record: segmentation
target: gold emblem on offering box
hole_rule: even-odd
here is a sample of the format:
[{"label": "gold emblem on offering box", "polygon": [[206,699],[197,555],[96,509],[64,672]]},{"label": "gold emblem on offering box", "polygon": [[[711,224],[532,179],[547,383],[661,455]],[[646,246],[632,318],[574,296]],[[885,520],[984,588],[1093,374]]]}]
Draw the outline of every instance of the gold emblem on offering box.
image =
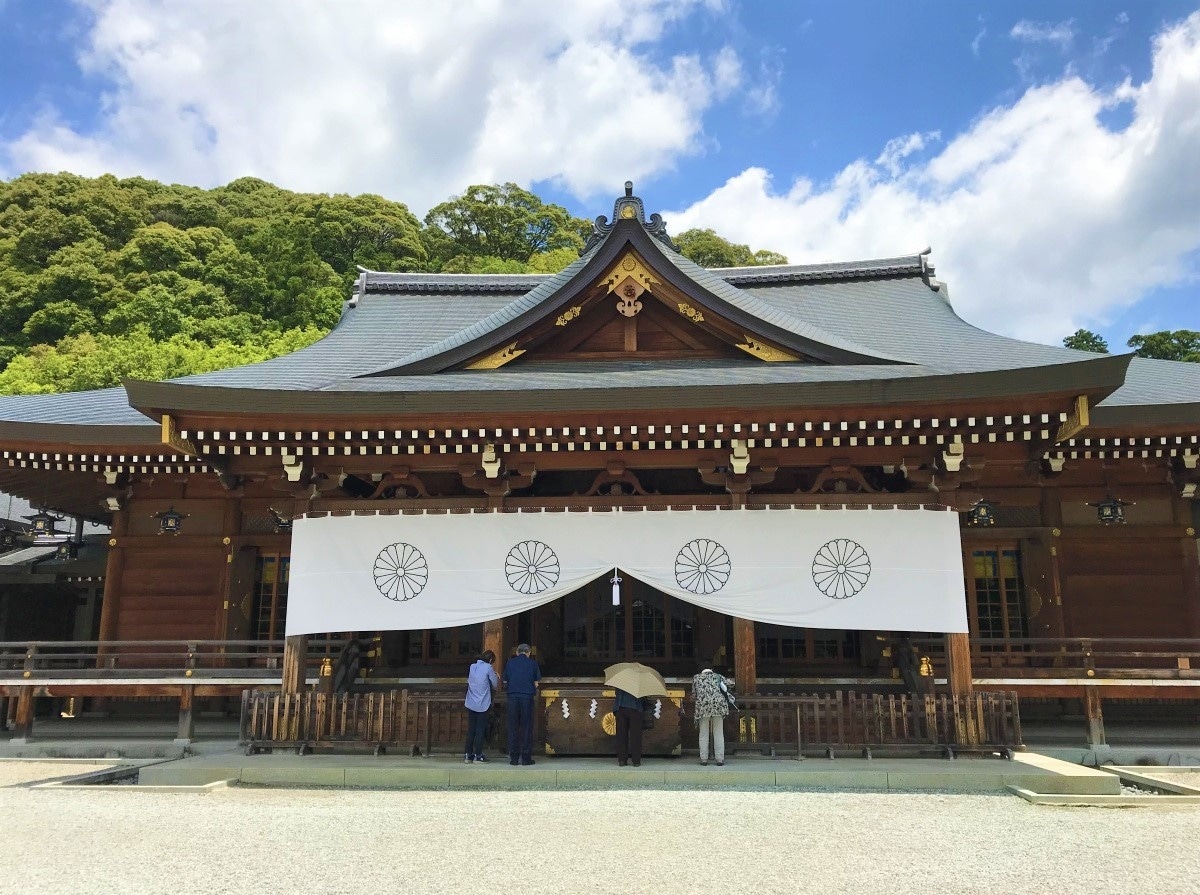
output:
[{"label": "gold emblem on offering box", "polygon": [[615,714],[610,712],[605,714],[601,720],[601,725],[604,732],[610,736],[615,736],[616,730],[616,723]]}]

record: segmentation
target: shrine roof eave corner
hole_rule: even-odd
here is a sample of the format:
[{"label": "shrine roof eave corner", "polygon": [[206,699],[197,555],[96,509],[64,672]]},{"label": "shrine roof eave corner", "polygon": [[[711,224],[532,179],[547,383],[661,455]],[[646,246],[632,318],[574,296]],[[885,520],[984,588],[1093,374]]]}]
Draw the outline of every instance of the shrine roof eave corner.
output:
[{"label": "shrine roof eave corner", "polygon": [[1048,366],[974,372],[844,380],[722,384],[561,387],[552,386],[506,390],[487,387],[486,374],[462,376],[463,383],[480,382],[480,388],[417,390],[338,390],[316,391],[251,389],[192,385],[174,382],[129,381],[126,385],[132,404],[147,413],[187,416],[262,418],[283,416],[368,417],[447,413],[542,413],[562,415],[574,412],[735,408],[870,406],[930,404],[1040,396],[1089,396],[1094,405],[1122,385],[1131,355],[1112,355]]},{"label": "shrine roof eave corner", "polygon": [[366,377],[430,374],[452,369],[511,341],[543,317],[553,317],[574,302],[630,248],[640,253],[671,286],[694,298],[702,305],[714,310],[749,333],[759,335],[784,348],[831,364],[890,364],[907,362],[851,344],[831,334],[814,332],[809,335],[796,331],[813,328],[784,325],[779,311],[662,246],[638,221],[618,220],[603,241],[573,265],[499,311],[456,334],[383,368],[362,375]]}]

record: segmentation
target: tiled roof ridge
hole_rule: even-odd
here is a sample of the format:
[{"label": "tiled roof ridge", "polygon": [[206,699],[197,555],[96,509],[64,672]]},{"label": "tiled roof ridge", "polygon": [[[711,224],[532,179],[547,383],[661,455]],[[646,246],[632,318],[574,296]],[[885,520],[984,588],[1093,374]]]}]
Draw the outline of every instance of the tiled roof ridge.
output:
[{"label": "tiled roof ridge", "polygon": [[[832,279],[863,279],[906,274],[932,276],[934,270],[927,260],[927,253],[888,258],[806,264],[800,265],[792,264],[723,268],[708,268],[709,272],[733,285]],[[554,274],[487,274],[363,271],[362,290],[367,293],[414,291],[458,293],[485,292],[507,292],[522,294],[538,287]]]},{"label": "tiled roof ridge", "polygon": [[760,283],[834,279],[869,279],[881,276],[908,275],[932,276],[934,269],[926,260],[927,255],[919,254],[889,258],[838,262],[823,262],[803,265],[789,264],[723,268],[709,268],[709,272],[733,285]]}]

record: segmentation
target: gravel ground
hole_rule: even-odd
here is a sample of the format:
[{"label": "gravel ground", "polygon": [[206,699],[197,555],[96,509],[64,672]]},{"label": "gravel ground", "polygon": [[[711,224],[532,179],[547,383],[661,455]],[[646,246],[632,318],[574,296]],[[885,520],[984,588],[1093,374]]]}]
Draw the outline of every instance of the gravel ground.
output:
[{"label": "gravel ground", "polygon": [[207,795],[150,793],[110,787],[95,792],[16,789],[0,789],[5,865],[0,871],[0,892],[39,893],[366,893],[648,893],[812,892],[829,893],[924,892],[991,895],[1105,893],[1169,895],[1200,892],[1200,809],[1068,809],[1033,806],[1015,797],[987,795],[669,791],[533,792],[416,792],[232,789]]}]

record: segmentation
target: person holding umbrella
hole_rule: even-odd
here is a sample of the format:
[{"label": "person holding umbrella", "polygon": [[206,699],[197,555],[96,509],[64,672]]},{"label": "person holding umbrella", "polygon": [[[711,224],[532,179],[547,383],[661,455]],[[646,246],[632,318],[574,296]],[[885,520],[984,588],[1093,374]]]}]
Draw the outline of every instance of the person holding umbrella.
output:
[{"label": "person holding umbrella", "polygon": [[616,664],[606,669],[605,684],[614,687],[616,697],[614,711],[616,724],[617,756],[619,767],[631,764],[635,767],[640,766],[642,754],[642,737],[646,697],[667,695],[665,682],[660,673],[640,663],[630,662]]}]

